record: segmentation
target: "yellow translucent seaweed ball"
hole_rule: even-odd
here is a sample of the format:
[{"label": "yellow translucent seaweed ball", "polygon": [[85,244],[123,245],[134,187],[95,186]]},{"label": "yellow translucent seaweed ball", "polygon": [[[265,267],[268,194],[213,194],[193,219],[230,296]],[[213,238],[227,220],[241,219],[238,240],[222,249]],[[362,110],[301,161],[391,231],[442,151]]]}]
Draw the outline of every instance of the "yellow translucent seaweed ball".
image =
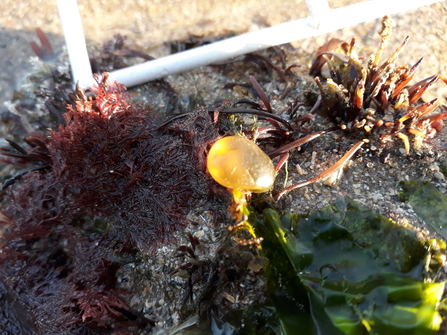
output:
[{"label": "yellow translucent seaweed ball", "polygon": [[261,193],[266,192],[272,188],[274,182],[275,172],[273,164],[269,157],[253,142],[243,137],[230,136],[221,139],[214,143],[209,152],[207,160],[207,166],[209,172],[215,181],[224,186],[230,188],[237,188],[250,191],[256,193]]}]

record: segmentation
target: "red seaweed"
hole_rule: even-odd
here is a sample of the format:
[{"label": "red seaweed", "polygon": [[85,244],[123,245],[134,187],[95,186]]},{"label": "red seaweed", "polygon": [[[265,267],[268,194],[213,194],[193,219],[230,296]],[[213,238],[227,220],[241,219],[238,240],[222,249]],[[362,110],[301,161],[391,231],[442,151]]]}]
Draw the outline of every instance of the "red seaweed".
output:
[{"label": "red seaweed", "polygon": [[[105,74],[95,90],[95,96],[87,98],[80,89],[77,93],[76,108],[68,106],[68,112],[63,115],[66,123],[46,136],[35,136],[27,141],[29,148],[25,149],[12,142],[12,147],[2,153],[12,162],[21,166],[25,164],[39,167],[27,171],[4,188],[0,224],[3,235],[0,239],[0,283],[17,304],[12,307],[25,310],[23,321],[37,334],[109,334],[123,327],[123,334],[129,333],[124,325],[143,327],[152,322],[129,310],[122,298],[123,293],[116,285],[116,271],[119,265],[109,260],[114,252],[113,245],[127,241],[143,250],[149,251],[173,239],[173,232],[184,229],[188,223],[187,216],[191,209],[211,209],[217,214],[226,213],[226,204],[216,200],[215,193],[225,194],[206,172],[205,158],[209,145],[219,136],[217,127],[206,109],[199,109],[159,129],[162,119],[153,109],[142,106],[134,106],[128,103],[128,95],[122,85],[108,82]],[[105,235],[94,238],[88,236],[76,221],[102,219],[113,227]],[[0,328],[7,321],[0,316]]]}]

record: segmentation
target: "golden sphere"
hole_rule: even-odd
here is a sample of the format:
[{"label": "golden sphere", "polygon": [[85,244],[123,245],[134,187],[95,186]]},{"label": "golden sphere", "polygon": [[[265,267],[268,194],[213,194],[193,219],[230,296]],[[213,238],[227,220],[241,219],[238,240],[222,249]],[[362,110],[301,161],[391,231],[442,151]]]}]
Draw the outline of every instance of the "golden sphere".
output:
[{"label": "golden sphere", "polygon": [[275,170],[272,162],[268,156],[253,142],[243,137],[229,136],[221,139],[214,143],[209,152],[207,160],[207,168],[213,179],[223,186],[230,188],[237,188],[250,191],[256,193],[261,193],[269,191],[273,186],[275,174]]}]

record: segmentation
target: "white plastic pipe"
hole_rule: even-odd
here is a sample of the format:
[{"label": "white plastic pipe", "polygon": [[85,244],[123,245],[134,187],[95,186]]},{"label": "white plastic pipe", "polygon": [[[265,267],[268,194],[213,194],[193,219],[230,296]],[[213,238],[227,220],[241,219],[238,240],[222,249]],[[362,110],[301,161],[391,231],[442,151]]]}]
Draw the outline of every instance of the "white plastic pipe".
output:
[{"label": "white plastic pipe", "polygon": [[[432,4],[442,0],[373,0],[327,11],[327,2],[323,0],[307,0],[312,16],[307,18],[288,22],[275,26],[248,33],[186,51],[111,72],[110,78],[129,87],[141,84],[170,75],[190,70],[194,68],[219,62],[270,47],[299,40],[305,38],[323,34],[384,16]],[[88,70],[72,64],[74,77],[86,88],[94,84],[93,80],[86,82],[91,74],[90,66]],[[318,14],[318,5],[323,6],[323,15]],[[59,6],[66,2],[76,0],[58,0]],[[84,74],[75,74],[75,69],[80,71],[85,70]],[[70,62],[75,61],[74,57],[70,56]],[[71,17],[77,16],[73,11]],[[67,43],[69,38],[66,34]],[[69,53],[73,50],[69,48]]]},{"label": "white plastic pipe", "polygon": [[77,83],[81,87],[86,88],[91,86],[94,82],[93,76],[86,46],[85,37],[77,3],[77,0],[57,0],[58,8],[66,42],[68,54],[72,72],[74,83]]},{"label": "white plastic pipe", "polygon": [[[378,18],[382,16],[416,8],[438,2],[439,0],[375,0],[335,9],[330,11],[330,22],[315,22],[313,17],[292,21],[275,26],[248,33],[172,55],[115,71],[110,74],[110,78],[129,87],[174,74],[190,70],[194,68],[226,60],[273,46],[327,33],[349,26]],[[318,29],[313,27],[318,25]]]},{"label": "white plastic pipe", "polygon": [[318,29],[320,26],[325,24],[329,19],[330,12],[330,8],[328,3],[327,0],[306,0],[306,3],[310,13],[313,20],[313,27]]}]

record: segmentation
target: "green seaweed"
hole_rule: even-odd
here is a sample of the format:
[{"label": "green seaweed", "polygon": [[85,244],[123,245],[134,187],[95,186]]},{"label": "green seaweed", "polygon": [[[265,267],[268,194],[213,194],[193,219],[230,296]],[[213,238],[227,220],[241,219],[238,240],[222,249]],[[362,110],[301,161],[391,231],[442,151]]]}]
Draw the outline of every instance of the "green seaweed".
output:
[{"label": "green seaweed", "polygon": [[415,181],[411,180],[404,182],[400,182],[399,186],[401,191],[399,194],[401,201],[408,201],[417,215],[421,218],[436,232],[445,239],[447,239],[447,197],[442,194],[437,188],[428,182]]},{"label": "green seaweed", "polygon": [[[296,334],[297,330],[304,334],[342,334],[357,335],[370,334],[417,335],[434,334],[442,323],[437,308],[445,284],[434,282],[436,269],[440,267],[440,257],[433,257],[432,253],[445,253],[445,246],[438,240],[421,241],[414,230],[405,228],[353,201],[341,200],[335,204],[309,216],[289,213],[280,214],[270,208],[264,211],[263,219],[259,219],[256,226],[258,234],[264,237],[262,248],[264,254],[269,261],[265,269],[269,296],[276,308],[283,334]],[[434,243],[439,247],[429,248]]]},{"label": "green seaweed", "polygon": [[[253,305],[246,309],[236,309],[231,311],[224,316],[221,320],[234,327],[231,329],[236,329],[238,330],[232,334],[243,335],[271,335],[280,334],[280,329],[274,307],[266,305],[267,306],[261,306]],[[223,334],[214,330],[213,330],[213,334]]]}]

